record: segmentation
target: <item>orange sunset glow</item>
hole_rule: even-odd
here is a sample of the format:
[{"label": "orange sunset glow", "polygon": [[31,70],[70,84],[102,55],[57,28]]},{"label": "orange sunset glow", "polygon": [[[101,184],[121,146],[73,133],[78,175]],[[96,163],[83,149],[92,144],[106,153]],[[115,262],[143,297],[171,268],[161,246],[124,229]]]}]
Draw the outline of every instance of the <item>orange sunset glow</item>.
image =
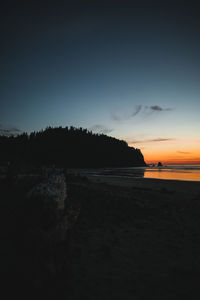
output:
[{"label": "orange sunset glow", "polygon": [[[182,140],[178,141],[177,139],[177,141],[173,141],[151,142],[146,143],[144,142],[139,145],[140,150],[141,149],[144,156],[145,162],[148,164],[155,164],[159,161],[161,161],[164,165],[179,164],[200,164],[200,141],[198,140],[186,140],[188,141]],[[135,145],[130,145],[133,146]]]}]

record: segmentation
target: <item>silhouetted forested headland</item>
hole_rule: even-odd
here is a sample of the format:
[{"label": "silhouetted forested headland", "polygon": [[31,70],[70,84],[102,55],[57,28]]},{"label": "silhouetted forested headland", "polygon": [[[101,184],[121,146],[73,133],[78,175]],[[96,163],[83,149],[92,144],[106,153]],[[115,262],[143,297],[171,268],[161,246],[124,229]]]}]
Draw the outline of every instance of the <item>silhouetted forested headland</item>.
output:
[{"label": "silhouetted forested headland", "polygon": [[54,164],[66,167],[118,167],[145,166],[144,158],[140,150],[128,146],[127,142],[102,134],[95,134],[83,128],[76,128],[71,126],[63,128],[59,127],[54,128],[50,127],[47,128],[38,132],[33,132],[29,135],[26,133],[16,136],[0,136],[0,150],[1,160],[15,162],[23,162],[41,164]]}]

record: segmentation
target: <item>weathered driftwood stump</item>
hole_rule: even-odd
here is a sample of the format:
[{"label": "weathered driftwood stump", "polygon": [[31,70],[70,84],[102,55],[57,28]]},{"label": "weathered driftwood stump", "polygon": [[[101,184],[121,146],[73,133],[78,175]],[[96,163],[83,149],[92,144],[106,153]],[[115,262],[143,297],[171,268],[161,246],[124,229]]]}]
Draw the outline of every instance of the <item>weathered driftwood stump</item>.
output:
[{"label": "weathered driftwood stump", "polygon": [[29,211],[28,218],[29,227],[27,239],[35,250],[33,255],[36,262],[35,277],[35,284],[40,286],[44,280],[56,275],[61,272],[69,266],[69,237],[70,229],[74,224],[79,214],[79,209],[74,209],[67,201],[67,188],[64,174],[59,170],[47,170],[46,178],[32,189],[27,196],[27,200],[31,211]]}]

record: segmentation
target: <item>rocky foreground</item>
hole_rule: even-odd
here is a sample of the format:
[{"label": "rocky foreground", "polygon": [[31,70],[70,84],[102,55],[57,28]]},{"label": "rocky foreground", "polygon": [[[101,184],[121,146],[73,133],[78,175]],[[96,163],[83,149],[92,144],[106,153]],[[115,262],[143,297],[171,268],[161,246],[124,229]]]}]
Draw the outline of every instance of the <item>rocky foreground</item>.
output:
[{"label": "rocky foreground", "polygon": [[[34,221],[33,215],[34,201],[27,202],[34,188],[41,185],[41,179],[27,179],[19,184],[8,182],[1,183],[1,193],[5,195],[1,201],[2,211],[4,242],[1,248],[3,260],[2,265],[7,286],[7,291],[13,290],[21,295],[25,294],[28,298],[75,299],[180,299],[199,299],[200,293],[199,281],[200,277],[200,217],[200,188],[199,183],[173,183],[157,181],[140,180],[136,183],[123,181],[118,182],[114,179],[74,176],[66,174],[67,190],[67,195],[64,209],[56,216],[56,224],[64,224],[65,234],[56,239],[51,230],[55,228],[60,231],[54,222],[42,223]],[[39,217],[35,219],[43,221]],[[68,229],[67,224],[71,224]]]}]

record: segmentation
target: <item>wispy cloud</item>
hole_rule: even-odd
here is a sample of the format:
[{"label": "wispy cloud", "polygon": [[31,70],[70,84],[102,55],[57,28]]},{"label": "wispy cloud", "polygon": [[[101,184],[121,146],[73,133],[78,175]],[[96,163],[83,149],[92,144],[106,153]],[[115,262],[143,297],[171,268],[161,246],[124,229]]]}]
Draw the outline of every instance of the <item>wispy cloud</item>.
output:
[{"label": "wispy cloud", "polygon": [[0,135],[10,136],[11,135],[16,135],[20,133],[21,131],[19,128],[15,127],[6,127],[1,124],[0,125]]},{"label": "wispy cloud", "polygon": [[126,114],[124,113],[125,114],[121,113],[117,113],[119,114],[112,112],[111,115],[111,119],[118,122],[128,120],[135,117],[142,109],[142,105],[136,105],[132,111]]},{"label": "wispy cloud", "polygon": [[146,108],[150,109],[150,110],[159,112],[166,111],[170,111],[173,109],[171,108],[164,108],[160,106],[156,105],[152,105],[154,106],[146,106]]},{"label": "wispy cloud", "polygon": [[112,120],[117,122],[121,122],[129,120],[139,114],[142,114],[142,118],[146,118],[154,113],[159,113],[167,111],[172,111],[173,109],[168,107],[166,108],[160,107],[162,106],[154,105],[150,106],[136,105],[132,111],[128,113],[124,113],[122,112],[118,113],[112,112],[111,114],[111,118]]},{"label": "wispy cloud", "polygon": [[135,109],[131,114],[130,116],[131,118],[135,116],[141,111],[142,107],[142,105],[137,105],[136,104]]},{"label": "wispy cloud", "polygon": [[103,125],[97,124],[96,124],[92,126],[88,129],[96,133],[99,133],[108,134],[114,130]]},{"label": "wispy cloud", "polygon": [[[129,143],[132,144],[138,144],[136,143],[140,144],[147,143],[158,142],[162,142],[179,143],[177,144],[182,143],[189,143],[187,144],[194,143],[200,143],[200,140],[196,139],[197,140],[191,139],[191,140],[189,139],[187,140],[175,138],[155,138],[153,139],[132,139],[130,140],[129,138]],[[178,151],[177,152],[177,153],[184,154],[191,154],[190,152]]]},{"label": "wispy cloud", "polygon": [[138,140],[132,140],[131,143],[146,143],[157,142],[161,142],[172,141],[175,139],[171,138],[154,138],[156,139],[152,139]]},{"label": "wispy cloud", "polygon": [[177,153],[182,154],[191,154],[191,152],[179,151],[177,151]]}]

